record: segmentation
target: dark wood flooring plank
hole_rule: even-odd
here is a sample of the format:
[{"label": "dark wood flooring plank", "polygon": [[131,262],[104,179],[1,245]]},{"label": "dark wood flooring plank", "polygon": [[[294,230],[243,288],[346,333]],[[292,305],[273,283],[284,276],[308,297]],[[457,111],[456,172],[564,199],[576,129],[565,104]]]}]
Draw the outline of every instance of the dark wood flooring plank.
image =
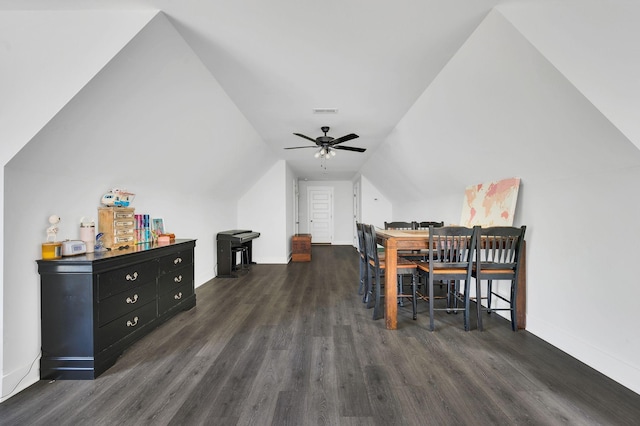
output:
[{"label": "dark wood flooring plank", "polygon": [[260,327],[247,336],[249,343],[245,351],[247,356],[238,357],[237,362],[227,372],[226,382],[221,384],[221,389],[217,396],[211,403],[209,410],[209,418],[236,418],[240,417],[246,395],[248,395],[254,384],[254,381],[262,365],[268,349],[271,330],[271,327]]},{"label": "dark wood flooring plank", "polygon": [[339,408],[340,416],[349,417],[358,417],[369,416],[372,412],[367,389],[367,385],[359,357],[354,344],[353,334],[350,326],[335,326],[333,331],[334,335],[335,357],[336,361],[337,390],[340,408]]},{"label": "dark wood flooring plank", "polygon": [[300,392],[292,391],[279,391],[275,411],[271,422],[266,424],[270,424],[273,426],[298,426],[304,424],[303,408],[304,402],[304,397]]},{"label": "dark wood flooring plank", "polygon": [[305,424],[314,425],[340,425],[339,408],[339,395],[334,391],[337,387],[336,356],[336,352],[334,342],[332,337],[314,337],[312,340],[311,361],[311,369],[309,379],[307,395],[304,412]]},{"label": "dark wood flooring plank", "polygon": [[375,419],[376,424],[389,426],[394,425],[403,425],[408,424],[405,419],[398,400],[398,395],[395,387],[391,385],[388,372],[390,370],[384,366],[373,365],[364,367],[364,372],[368,397],[371,406],[370,415]]},{"label": "dark wood flooring plank", "polygon": [[640,419],[640,396],[632,392],[525,331],[513,333],[507,321],[496,315],[485,315],[485,332],[477,332],[472,309],[472,332],[462,331],[462,316],[436,312],[436,332],[429,331],[428,304],[420,302],[417,322],[412,320],[410,306],[398,307],[398,331],[385,330],[383,320],[374,321],[358,295],[358,255],[352,247],[313,246],[312,262],[283,265],[252,265],[251,271],[234,279],[215,279],[196,289],[197,307],[176,316],[128,349],[113,367],[95,381],[42,381],[0,404],[0,424],[4,425],[202,425],[395,425],[454,424],[459,425],[508,424],[630,425]]},{"label": "dark wood flooring plank", "polygon": [[282,372],[286,370],[289,366],[289,355],[287,351],[269,349],[266,353],[262,363],[256,374],[252,387],[244,399],[244,408],[241,412],[238,422],[239,425],[250,425],[261,426],[270,422],[274,415],[277,403],[278,393],[276,390],[282,388]]}]

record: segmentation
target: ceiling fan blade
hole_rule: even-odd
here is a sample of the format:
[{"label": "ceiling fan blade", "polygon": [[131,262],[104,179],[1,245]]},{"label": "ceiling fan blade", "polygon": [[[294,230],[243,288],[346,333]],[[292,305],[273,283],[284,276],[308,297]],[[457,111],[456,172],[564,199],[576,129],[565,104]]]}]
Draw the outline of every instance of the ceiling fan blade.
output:
[{"label": "ceiling fan blade", "polygon": [[286,147],[283,149],[292,149],[309,148],[316,148],[316,149],[319,147],[315,146],[299,146],[297,147]]},{"label": "ceiling fan blade", "polygon": [[331,148],[335,149],[352,151],[359,152],[364,152],[367,150],[364,148],[353,147],[345,146],[334,146]]},{"label": "ceiling fan blade", "polygon": [[331,142],[331,145],[334,145],[351,140],[360,137],[356,134],[352,133],[335,139]]},{"label": "ceiling fan blade", "polygon": [[295,135],[306,139],[311,141],[315,143],[316,141],[316,140],[312,138],[302,134],[298,133],[292,133]]}]

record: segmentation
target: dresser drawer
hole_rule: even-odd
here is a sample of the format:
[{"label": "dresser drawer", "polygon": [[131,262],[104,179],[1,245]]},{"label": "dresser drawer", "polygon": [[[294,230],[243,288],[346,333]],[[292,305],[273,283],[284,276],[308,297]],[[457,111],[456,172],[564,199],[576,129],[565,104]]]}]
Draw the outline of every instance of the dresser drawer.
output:
[{"label": "dresser drawer", "polygon": [[193,250],[184,250],[186,251],[181,251],[174,254],[162,257],[159,261],[160,263],[160,272],[161,274],[172,271],[187,265],[191,265],[193,262]]},{"label": "dresser drawer", "polygon": [[98,352],[110,346],[130,334],[142,328],[154,320],[157,315],[156,302],[151,302],[132,311],[99,328],[97,332],[98,336],[96,341]]},{"label": "dresser drawer", "polygon": [[147,283],[147,284],[133,288],[105,299],[99,302],[98,315],[98,321],[100,327],[113,320],[135,310],[139,307],[148,303],[156,300],[156,284],[154,280]]},{"label": "dresser drawer", "polygon": [[193,295],[194,290],[191,282],[188,282],[176,287],[168,293],[162,294],[159,296],[158,307],[159,315],[167,311],[173,307],[177,305],[190,296]]},{"label": "dresser drawer", "polygon": [[158,273],[158,264],[154,259],[146,262],[99,274],[98,279],[98,293],[99,301],[112,295],[117,294],[129,289],[143,285],[150,281],[155,281]]},{"label": "dresser drawer", "polygon": [[187,283],[193,287],[193,278],[194,276],[193,265],[189,265],[166,274],[162,275],[158,278],[158,294],[163,294],[172,291],[177,287],[181,286],[182,284]]}]

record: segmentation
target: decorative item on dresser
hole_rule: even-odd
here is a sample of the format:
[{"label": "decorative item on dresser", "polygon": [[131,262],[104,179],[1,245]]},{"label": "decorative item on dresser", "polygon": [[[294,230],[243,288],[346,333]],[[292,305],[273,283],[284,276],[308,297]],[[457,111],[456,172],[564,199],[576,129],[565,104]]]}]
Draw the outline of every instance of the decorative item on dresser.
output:
[{"label": "decorative item on dresser", "polygon": [[311,234],[295,234],[292,238],[292,262],[307,262],[311,261]]},{"label": "decorative item on dresser", "polygon": [[37,260],[38,268],[41,278],[41,315],[42,353],[40,369],[40,379],[94,379],[115,363],[122,352],[150,331],[182,310],[188,310],[197,304],[194,289],[194,256],[195,240],[183,239],[170,244],[143,249],[139,246],[124,250],[116,250],[54,260]]},{"label": "decorative item on dresser", "polygon": [[136,226],[134,215],[136,210],[132,207],[98,207],[98,224],[99,228],[98,232],[103,234],[102,241],[105,248],[117,247],[123,245],[129,245],[134,244],[134,237]]}]

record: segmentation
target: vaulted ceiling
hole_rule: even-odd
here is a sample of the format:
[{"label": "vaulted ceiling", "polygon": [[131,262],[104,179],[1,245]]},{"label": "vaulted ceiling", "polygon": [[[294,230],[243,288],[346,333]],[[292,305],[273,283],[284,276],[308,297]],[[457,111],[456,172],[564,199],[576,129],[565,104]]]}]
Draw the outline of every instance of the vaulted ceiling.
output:
[{"label": "vaulted ceiling", "polygon": [[[64,10],[133,11],[162,10],[250,122],[277,158],[285,158],[299,176],[310,179],[351,179],[488,13],[500,0],[410,0],[399,3],[386,0],[329,1],[321,2],[286,0],[267,2],[259,0],[239,1],[162,0],[30,1],[16,1],[0,1],[0,8],[7,10]],[[322,135],[321,126],[330,126],[329,136],[337,137],[354,132],[360,137],[345,145],[366,148],[365,154],[342,150],[322,167],[322,161],[313,158],[314,149],[283,150],[285,147],[314,145],[292,133],[301,133],[314,138]],[[335,108],[338,113],[315,113],[316,108]]]},{"label": "vaulted ceiling", "polygon": [[[74,0],[0,0],[0,9],[34,11],[93,11],[97,13],[122,13],[114,22],[122,23],[120,28],[104,28],[104,43],[90,55],[109,58],[133,33],[150,14],[161,10],[252,125],[274,157],[285,159],[301,178],[331,180],[352,179],[388,137],[402,118],[469,38],[496,5],[510,11],[509,19],[546,58],[633,141],[640,140],[640,127],[636,118],[640,88],[637,78],[637,43],[630,15],[624,11],[631,7],[622,0],[623,11],[610,2],[582,2],[555,0],[543,2],[524,2],[513,0],[406,0],[399,2],[384,0],[361,0],[312,2],[307,0],[247,1],[155,0],[95,0],[90,2]],[[329,136],[337,137],[356,132],[360,137],[344,145],[366,148],[365,154],[340,150],[337,156],[325,162],[314,158],[315,149],[284,150],[284,148],[314,144],[292,133],[300,133],[314,138],[322,135],[321,126],[330,126]],[[50,62],[69,64],[84,58],[52,58]],[[317,109],[336,109],[337,113],[315,113]],[[33,42],[42,43],[43,34],[36,34]],[[49,23],[44,13],[42,26],[44,32]],[[80,88],[69,88],[66,92],[71,96]],[[10,134],[3,136],[10,141],[17,139]],[[12,47],[5,43],[4,49],[9,53]],[[220,144],[235,142],[220,140]]]}]

